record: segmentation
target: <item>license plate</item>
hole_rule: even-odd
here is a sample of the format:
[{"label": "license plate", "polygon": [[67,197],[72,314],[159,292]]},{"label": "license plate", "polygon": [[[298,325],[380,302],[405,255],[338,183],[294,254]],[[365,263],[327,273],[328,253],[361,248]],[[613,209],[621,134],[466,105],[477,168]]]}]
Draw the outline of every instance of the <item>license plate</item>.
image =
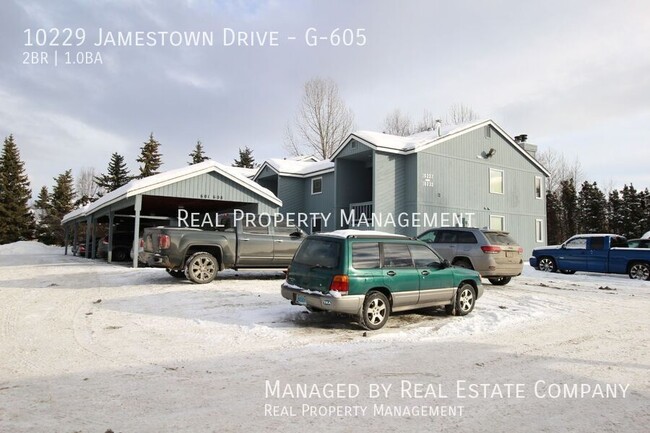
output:
[{"label": "license plate", "polygon": [[307,305],[306,299],[304,295],[297,294],[296,297],[295,303],[299,305],[303,305],[303,306]]},{"label": "license plate", "polygon": [[506,251],[506,257],[512,257],[514,256],[514,252],[508,251]]}]

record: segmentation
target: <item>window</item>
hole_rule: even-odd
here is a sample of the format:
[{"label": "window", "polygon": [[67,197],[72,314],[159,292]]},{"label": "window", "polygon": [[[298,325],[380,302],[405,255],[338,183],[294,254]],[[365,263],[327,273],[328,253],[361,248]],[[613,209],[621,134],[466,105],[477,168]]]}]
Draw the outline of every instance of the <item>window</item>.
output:
[{"label": "window", "polygon": [[543,243],[543,220],[541,219],[536,219],[535,222],[535,238],[537,243]]},{"label": "window", "polygon": [[586,249],[587,239],[585,238],[574,238],[566,242],[565,247],[565,248],[570,249]]},{"label": "window", "polygon": [[285,236],[290,237],[288,236],[296,235],[296,233],[300,233],[300,229],[292,225],[290,225],[285,221],[278,224],[274,226],[274,234],[277,236]]},{"label": "window", "polygon": [[489,170],[490,180],[490,193],[499,194],[504,194],[504,174],[503,170],[494,169],[490,168]]},{"label": "window", "polygon": [[504,216],[490,215],[490,223],[489,228],[492,230],[496,230],[503,231],[505,226],[504,222],[505,218]]},{"label": "window", "polygon": [[373,243],[368,243],[356,242],[352,244],[352,266],[356,269],[376,269],[380,267],[379,244],[375,242]]},{"label": "window", "polygon": [[478,243],[477,242],[477,240],[474,234],[470,232],[462,231],[458,231],[457,236],[457,243],[472,244]]},{"label": "window", "polygon": [[438,255],[424,245],[410,245],[409,247],[414,261],[417,268],[439,268],[442,260]]},{"label": "window", "polygon": [[420,240],[429,243],[434,243],[439,232],[436,230],[433,230],[426,232],[417,238]]},{"label": "window", "polygon": [[535,198],[538,199],[542,199],[543,194],[542,179],[541,177],[537,176],[536,175],[534,184],[535,192]]},{"label": "window", "polygon": [[388,243],[384,243],[383,246],[384,259],[383,266],[385,268],[413,268],[413,263],[407,244]]},{"label": "window", "polygon": [[590,249],[595,250],[603,250],[605,246],[605,238],[603,237],[593,237],[595,238],[591,238]]},{"label": "window", "polygon": [[319,239],[311,239],[307,238],[301,245],[297,251],[294,260],[295,262],[310,266],[314,266],[328,268],[333,268],[337,267],[339,262],[340,246],[339,242]]},{"label": "window", "polygon": [[311,181],[311,194],[313,195],[322,193],[322,177],[317,177],[319,178],[313,178]]},{"label": "window", "polygon": [[508,246],[518,246],[518,243],[511,237],[507,233],[501,232],[483,232],[485,236],[491,245]]},{"label": "window", "polygon": [[445,230],[440,233],[436,239],[435,243],[456,243],[457,241],[457,233],[454,231]]},{"label": "window", "polygon": [[491,127],[488,125],[484,127],[484,134],[485,138],[490,138],[491,136]]},{"label": "window", "polygon": [[270,223],[268,215],[262,215],[252,220],[245,219],[244,224],[242,229],[242,233],[251,234],[269,234],[269,229]]}]

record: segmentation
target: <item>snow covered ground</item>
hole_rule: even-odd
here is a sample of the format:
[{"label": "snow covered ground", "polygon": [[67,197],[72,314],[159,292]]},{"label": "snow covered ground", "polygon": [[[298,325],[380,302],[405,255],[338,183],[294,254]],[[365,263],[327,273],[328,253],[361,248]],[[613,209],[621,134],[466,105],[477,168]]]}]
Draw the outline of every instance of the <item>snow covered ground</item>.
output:
[{"label": "snow covered ground", "polygon": [[381,331],[364,332],[348,317],[310,313],[285,301],[279,294],[282,273],[226,271],[209,285],[196,285],[175,279],[158,269],[136,269],[64,255],[60,249],[29,242],[0,246],[0,432],[116,432],[405,431],[514,431],[647,432],[650,419],[650,282],[633,281],[624,276],[588,274],[565,275],[541,273],[526,267],[524,275],[502,288],[485,284],[486,291],[469,317],[451,317],[436,309],[396,314]]}]

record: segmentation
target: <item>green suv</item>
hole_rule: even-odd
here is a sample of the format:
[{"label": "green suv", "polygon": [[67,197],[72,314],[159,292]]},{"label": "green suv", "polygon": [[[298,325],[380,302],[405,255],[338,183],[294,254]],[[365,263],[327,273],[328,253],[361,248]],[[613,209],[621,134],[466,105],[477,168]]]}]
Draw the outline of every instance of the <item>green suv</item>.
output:
[{"label": "green suv", "polygon": [[453,267],[423,242],[404,236],[371,231],[340,230],[333,232],[309,236],[303,242],[294,256],[281,290],[283,297],[291,301],[292,305],[302,305],[311,310],[339,312],[357,316],[361,325],[369,330],[377,330],[384,326],[392,312],[438,306],[444,306],[448,314],[465,315],[472,311],[476,300],[482,295],[483,291],[479,274],[472,270]]}]

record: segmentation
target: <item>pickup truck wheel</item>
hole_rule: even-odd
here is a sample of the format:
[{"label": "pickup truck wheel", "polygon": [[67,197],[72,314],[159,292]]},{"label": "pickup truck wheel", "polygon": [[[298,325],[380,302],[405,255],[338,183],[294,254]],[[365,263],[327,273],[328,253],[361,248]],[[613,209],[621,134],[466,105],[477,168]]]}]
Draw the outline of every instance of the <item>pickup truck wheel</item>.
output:
[{"label": "pickup truck wheel", "polygon": [[632,265],[629,271],[629,277],[632,279],[646,280],[650,280],[650,266],[646,263],[637,263]]},{"label": "pickup truck wheel", "polygon": [[502,286],[507,284],[511,281],[511,277],[497,277],[493,278],[488,278],[488,279],[492,285]]},{"label": "pickup truck wheel", "polygon": [[556,270],[556,265],[554,259],[550,257],[543,257],[539,260],[538,269],[538,270],[548,272],[555,272]]},{"label": "pickup truck wheel", "polygon": [[469,314],[473,309],[475,304],[476,298],[474,287],[468,283],[463,283],[458,289],[456,297],[456,310],[455,314],[458,316],[463,316]]},{"label": "pickup truck wheel", "polygon": [[390,305],[388,300],[383,293],[375,291],[366,296],[362,310],[360,321],[362,326],[370,330],[376,330],[382,328],[388,320],[390,313]]},{"label": "pickup truck wheel", "polygon": [[185,279],[186,278],[185,271],[183,270],[175,270],[167,268],[166,270],[169,275],[175,278],[181,279]]},{"label": "pickup truck wheel", "polygon": [[195,283],[202,284],[208,283],[214,280],[218,271],[218,262],[214,256],[206,252],[201,252],[193,255],[188,259],[186,267],[186,277]]}]

